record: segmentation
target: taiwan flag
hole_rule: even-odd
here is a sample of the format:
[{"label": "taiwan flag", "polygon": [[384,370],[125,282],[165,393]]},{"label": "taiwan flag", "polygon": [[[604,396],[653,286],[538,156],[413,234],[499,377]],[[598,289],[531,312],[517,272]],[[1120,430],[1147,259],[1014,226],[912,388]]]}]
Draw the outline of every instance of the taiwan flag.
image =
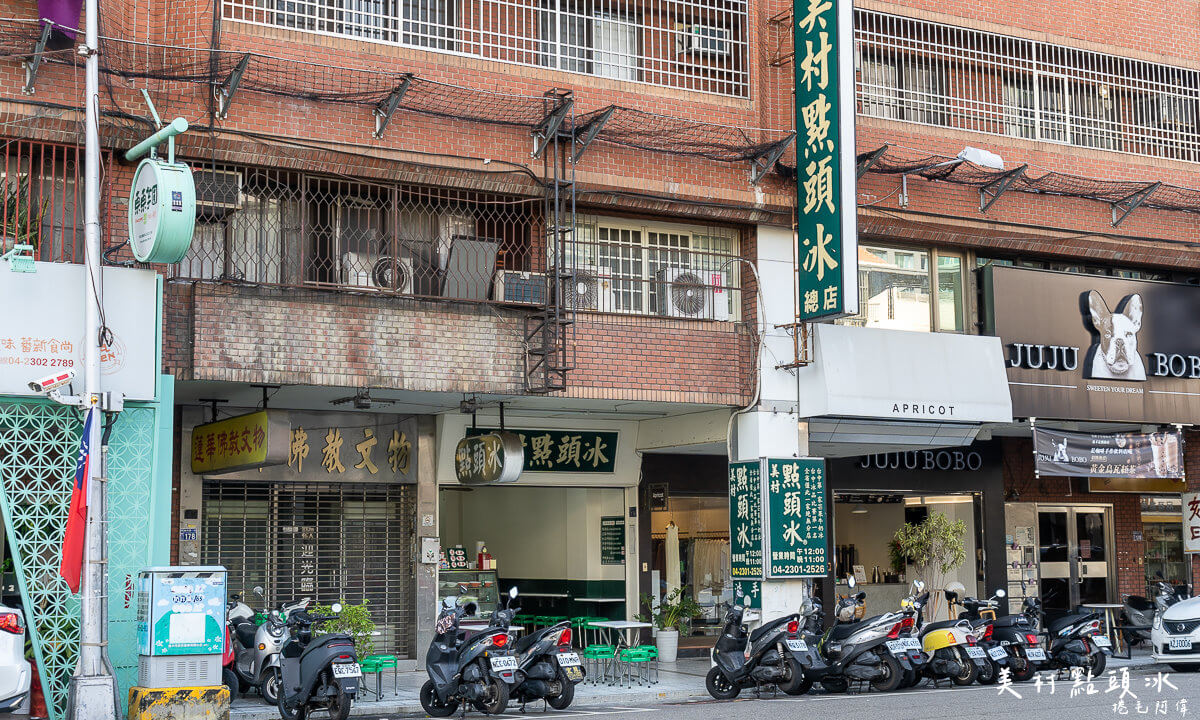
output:
[{"label": "taiwan flag", "polygon": [[59,572],[74,594],[79,592],[87,524],[88,501],[87,496],[91,456],[90,439],[95,416],[98,412],[96,408],[88,408],[75,469],[73,490],[64,535],[61,562]]}]

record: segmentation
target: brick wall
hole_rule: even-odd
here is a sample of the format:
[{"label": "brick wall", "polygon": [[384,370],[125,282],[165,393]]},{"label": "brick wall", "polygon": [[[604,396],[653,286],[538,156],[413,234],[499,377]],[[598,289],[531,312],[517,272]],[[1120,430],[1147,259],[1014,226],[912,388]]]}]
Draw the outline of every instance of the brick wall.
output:
[{"label": "brick wall", "polygon": [[[518,394],[524,393],[523,311],[486,306],[397,299],[329,292],[238,287],[207,284],[169,284],[165,302],[168,331],[164,340],[164,370],[178,379],[352,387],[362,386],[432,392]],[[577,370],[570,375],[568,397],[727,404],[743,404],[749,382],[746,338],[730,323],[716,324],[648,317],[616,317],[580,314],[575,336]]]}]

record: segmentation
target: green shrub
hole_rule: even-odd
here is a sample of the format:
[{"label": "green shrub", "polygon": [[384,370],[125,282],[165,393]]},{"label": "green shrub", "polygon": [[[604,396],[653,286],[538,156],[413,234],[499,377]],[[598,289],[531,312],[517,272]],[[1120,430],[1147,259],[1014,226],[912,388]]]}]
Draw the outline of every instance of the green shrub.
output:
[{"label": "green shrub", "polygon": [[[376,626],[372,618],[368,600],[364,599],[363,604],[355,605],[343,599],[339,603],[344,607],[336,619],[319,624],[316,630],[320,633],[338,632],[350,635],[353,639],[357,655],[360,660],[374,653],[374,634]],[[315,605],[308,608],[311,615],[333,615],[332,607],[328,605]]]}]

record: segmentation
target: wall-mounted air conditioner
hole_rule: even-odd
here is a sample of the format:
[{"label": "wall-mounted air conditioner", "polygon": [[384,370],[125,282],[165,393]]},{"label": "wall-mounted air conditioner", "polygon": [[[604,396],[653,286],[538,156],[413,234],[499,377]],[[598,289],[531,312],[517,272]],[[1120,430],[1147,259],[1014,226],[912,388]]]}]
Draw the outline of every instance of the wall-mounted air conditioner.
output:
[{"label": "wall-mounted air conditioner", "polygon": [[402,294],[412,294],[414,281],[412,259],[405,257],[380,256],[366,253],[346,252],[341,255],[341,284],[347,287],[377,290],[385,290]]},{"label": "wall-mounted air conditioner", "polygon": [[576,310],[594,310],[604,312],[611,312],[616,308],[610,269],[593,266],[581,266],[565,272],[561,285],[562,302],[565,307]]},{"label": "wall-mounted air conditioner", "polygon": [[219,216],[242,207],[242,176],[241,172],[206,169],[199,169],[193,172],[196,195],[196,203],[199,213]]},{"label": "wall-mounted air conditioner", "polygon": [[496,273],[493,283],[492,299],[497,302],[542,305],[546,304],[548,291],[547,278],[545,274],[541,273],[505,270],[501,270]]},{"label": "wall-mounted air conditioner", "polygon": [[725,272],[698,270],[686,268],[665,268],[657,272],[658,285],[657,302],[659,314],[671,317],[724,321],[729,319],[729,294]]},{"label": "wall-mounted air conditioner", "polygon": [[717,26],[696,24],[690,25],[677,24],[676,28],[680,31],[676,44],[677,54],[692,54],[724,57],[730,55],[732,51],[732,34],[731,30]]}]

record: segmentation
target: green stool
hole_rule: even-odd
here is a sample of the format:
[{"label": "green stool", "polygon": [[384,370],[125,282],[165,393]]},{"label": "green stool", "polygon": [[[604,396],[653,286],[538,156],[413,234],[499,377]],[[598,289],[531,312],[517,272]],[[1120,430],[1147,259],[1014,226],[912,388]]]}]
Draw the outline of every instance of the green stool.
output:
[{"label": "green stool", "polygon": [[654,679],[650,681],[652,684],[656,684],[659,680],[659,656],[657,648],[655,645],[639,645],[636,649],[647,653],[650,657],[651,663],[654,673]]},{"label": "green stool", "polygon": [[365,658],[369,661],[372,661],[376,668],[377,686],[377,699],[381,699],[381,675],[384,670],[392,669],[393,673],[393,695],[398,697],[398,659],[396,655],[372,655]]},{"label": "green stool", "polygon": [[[378,702],[381,700],[381,674],[382,668],[375,656],[367,656],[360,661],[360,667],[364,677],[369,674],[374,674],[376,678],[376,688],[373,694]],[[372,692],[364,682],[361,686],[365,692]]]},{"label": "green stool", "polygon": [[583,659],[588,668],[589,679],[594,684],[598,684],[602,674],[607,679],[607,673],[616,653],[616,648],[611,645],[604,645],[596,644],[585,647],[583,653]]},{"label": "green stool", "polygon": [[619,655],[619,661],[624,667],[624,676],[628,684],[627,687],[632,688],[632,680],[635,668],[637,668],[638,685],[642,685],[642,671],[644,667],[646,684],[650,685],[650,664],[653,659],[652,655],[643,646],[622,650]]}]

